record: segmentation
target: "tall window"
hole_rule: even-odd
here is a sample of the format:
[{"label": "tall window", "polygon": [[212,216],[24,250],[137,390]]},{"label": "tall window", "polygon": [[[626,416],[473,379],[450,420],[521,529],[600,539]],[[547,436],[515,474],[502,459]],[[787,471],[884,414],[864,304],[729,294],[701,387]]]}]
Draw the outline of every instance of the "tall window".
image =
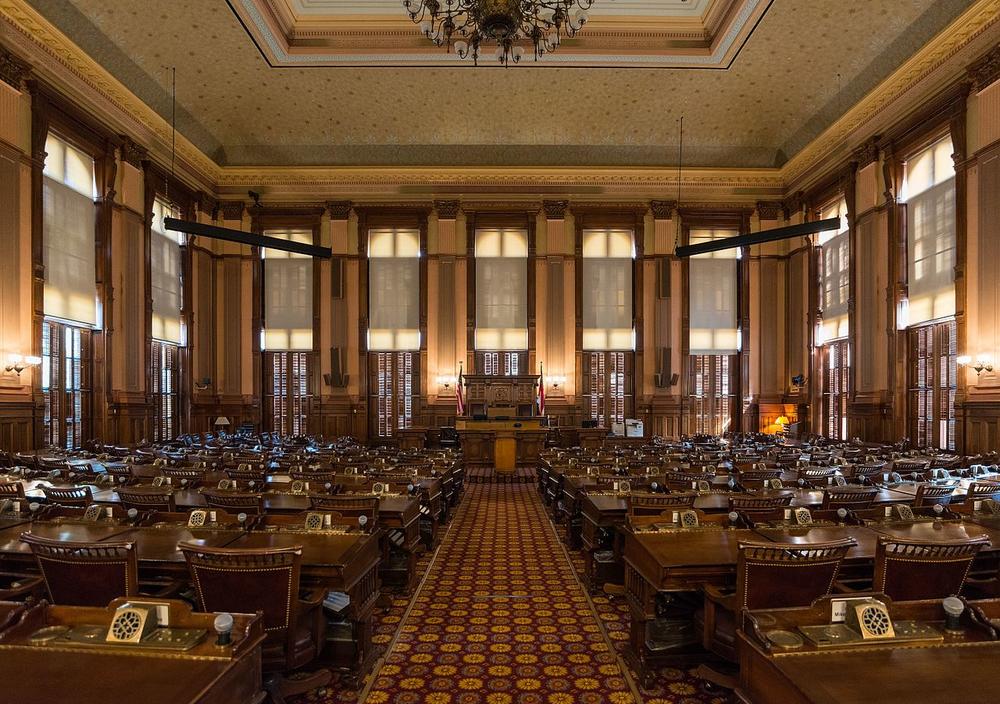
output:
[{"label": "tall window", "polygon": [[266,380],[269,382],[266,387],[270,392],[265,396],[265,407],[269,409],[271,418],[270,430],[286,436],[297,436],[307,434],[308,414],[311,398],[309,392],[309,354],[305,352],[286,352],[265,352],[264,357]]},{"label": "tall window", "polygon": [[913,328],[908,331],[910,359],[909,380],[909,430],[912,441],[918,446],[954,450],[956,446],[955,431],[956,420],[955,409],[955,398],[957,383],[957,337],[955,320]]},{"label": "tall window", "polygon": [[954,277],[956,238],[955,205],[955,172],[952,158],[953,146],[949,136],[907,159],[902,194],[906,209],[908,268],[908,304],[905,325],[915,325],[955,315],[955,296]]},{"label": "tall window", "polygon": [[689,380],[690,396],[689,405],[692,422],[690,429],[692,433],[702,434],[721,435],[728,431],[731,425],[735,404],[733,396],[731,367],[733,358],[728,355],[691,355],[689,359]]},{"label": "tall window", "polygon": [[610,428],[613,423],[623,423],[630,411],[632,373],[631,369],[632,357],[631,353],[621,352],[583,352],[583,394],[589,419],[598,421],[599,427]]},{"label": "tall window", "polygon": [[585,230],[583,234],[582,291],[583,349],[595,351],[608,350],[634,350],[633,323],[633,298],[632,269],[634,253],[633,233],[626,230]]},{"label": "tall window", "polygon": [[376,430],[378,437],[386,438],[394,436],[397,430],[411,427],[413,418],[413,402],[418,393],[416,385],[419,372],[418,355],[411,352],[380,352],[373,355],[374,367],[374,383],[376,391]]},{"label": "tall window", "polygon": [[521,374],[521,370],[526,367],[526,353],[520,352],[478,352],[477,372],[480,368],[482,374],[493,376],[516,376]]},{"label": "tall window", "polygon": [[415,229],[374,229],[369,232],[369,318],[368,347],[370,351],[411,351],[420,349],[419,310],[420,293],[419,280],[420,232]]},{"label": "tall window", "polygon": [[[737,322],[737,261],[740,257],[740,249],[729,249],[692,256],[689,263],[689,351],[691,355],[733,355],[739,350],[739,332]],[[692,229],[689,234],[690,243],[694,244],[736,236],[737,232],[733,230]]]},{"label": "tall window", "polygon": [[[264,393],[268,397],[264,408],[270,411],[270,427],[272,431],[288,435],[300,435],[306,432],[309,404],[309,358],[313,345],[313,260],[310,256],[267,248],[262,250],[264,295],[263,345],[264,351]],[[312,244],[313,239],[312,230],[282,229],[265,231],[265,235],[302,243]]]},{"label": "tall window", "polygon": [[45,275],[43,306],[46,318],[42,331],[42,389],[45,404],[44,419],[45,438],[48,444],[68,448],[78,447],[89,434],[90,402],[90,330],[98,324],[95,253],[96,187],[94,161],[91,157],[50,132],[46,141],[46,156],[43,174],[43,260]]},{"label": "tall window", "polygon": [[823,348],[824,364],[823,394],[824,398],[824,431],[827,436],[834,439],[847,439],[847,409],[850,368],[850,349],[848,340],[840,340],[827,343]]},{"label": "tall window", "polygon": [[819,234],[822,267],[821,282],[821,299],[822,321],[818,343],[822,344],[828,341],[849,337],[849,314],[850,238],[846,200],[842,199],[821,210],[821,219],[840,218],[840,226],[837,231],[827,231]]},{"label": "tall window", "polygon": [[527,315],[527,266],[528,248],[527,231],[522,229],[480,229],[475,232],[476,310],[475,346],[477,350],[527,350],[528,344]]},{"label": "tall window", "polygon": [[47,445],[72,449],[79,447],[89,433],[90,381],[90,330],[45,319],[42,329],[42,350],[41,383],[44,400],[44,439]]},{"label": "tall window", "polygon": [[151,394],[154,406],[153,429],[153,441],[168,441],[173,439],[179,434],[178,371],[178,345],[153,339],[151,347]]}]

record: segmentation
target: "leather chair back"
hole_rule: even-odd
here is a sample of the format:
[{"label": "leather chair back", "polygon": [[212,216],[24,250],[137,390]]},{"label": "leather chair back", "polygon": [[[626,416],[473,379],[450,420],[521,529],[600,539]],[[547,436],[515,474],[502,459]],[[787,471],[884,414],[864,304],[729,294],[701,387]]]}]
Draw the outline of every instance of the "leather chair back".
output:
[{"label": "leather chair back", "polygon": [[74,507],[87,507],[93,503],[93,498],[90,486],[83,486],[79,487],[60,488],[54,487],[43,487],[43,493],[49,502],[65,506]]},{"label": "leather chair back", "polygon": [[952,501],[953,487],[923,484],[919,486],[913,505],[916,507],[924,507],[939,504],[943,506],[947,505]]},{"label": "leather chair back", "polygon": [[262,494],[237,492],[218,490],[203,490],[202,493],[208,506],[212,508],[219,508],[233,514],[243,513],[258,515],[264,512],[264,502]]},{"label": "leather chair back", "polygon": [[873,504],[879,492],[878,488],[839,487],[825,489],[821,509],[828,510],[835,510],[841,508],[852,510],[862,510],[870,508]]},{"label": "leather chair back", "polygon": [[60,605],[105,607],[114,599],[138,594],[138,569],[134,542],[95,543],[76,542],[46,539],[33,535],[29,532],[21,535],[21,540],[28,544],[34,555],[52,603]]},{"label": "leather chair back", "polygon": [[364,527],[369,531],[378,523],[379,505],[379,499],[375,497],[334,495],[310,495],[310,502],[312,509],[323,512],[335,512],[346,518],[357,518],[364,514],[368,519],[368,524]]},{"label": "leather chair back", "polygon": [[127,510],[133,508],[139,511],[147,511],[152,510],[170,512],[177,511],[173,491],[169,489],[148,488],[120,488],[116,490],[123,508]]},{"label": "leather chair back", "polygon": [[4,499],[19,500],[25,499],[24,486],[20,481],[15,481],[11,482],[0,482],[0,500]]},{"label": "leather chair back", "polygon": [[973,561],[980,550],[991,543],[985,535],[970,540],[926,542],[896,539],[881,535],[876,548],[873,591],[885,593],[896,601],[931,599],[940,599],[959,594]]},{"label": "leather chair back", "polygon": [[627,498],[628,513],[635,516],[650,515],[658,515],[665,510],[672,509],[687,509],[693,507],[694,502],[699,495],[694,492],[685,492],[687,493],[661,494],[632,493]]},{"label": "leather chair back", "polygon": [[765,496],[737,494],[729,497],[729,511],[734,511],[746,513],[763,513],[790,506],[793,494],[785,494],[769,496]]},{"label": "leather chair back", "polygon": [[824,543],[796,544],[740,542],[737,562],[736,609],[758,609],[807,606],[820,597],[830,593],[847,551],[857,543],[852,537]]}]

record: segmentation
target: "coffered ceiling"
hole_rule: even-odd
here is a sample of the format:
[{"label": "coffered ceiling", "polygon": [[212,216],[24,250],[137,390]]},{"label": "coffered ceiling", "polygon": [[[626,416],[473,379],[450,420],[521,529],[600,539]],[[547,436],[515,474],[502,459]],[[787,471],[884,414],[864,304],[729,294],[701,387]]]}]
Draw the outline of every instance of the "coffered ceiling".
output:
[{"label": "coffered ceiling", "polygon": [[[159,114],[170,118],[170,66],[177,67],[178,130],[219,165],[279,166],[658,166],[676,163],[678,118],[684,115],[684,164],[692,166],[753,167],[782,165],[969,7],[974,0],[744,0],[597,0],[586,33],[606,25],[612,33],[629,27],[680,28],[720,28],[733,11],[760,11],[736,53],[723,65],[650,68],[626,59],[632,45],[619,37],[593,66],[544,61],[508,68],[452,60],[446,65],[281,66],[272,62],[242,18],[238,4],[272,12],[274,36],[293,40],[310,27],[328,33],[382,24],[408,31],[416,53],[437,53],[409,22],[399,0],[176,0],[164,4],[138,0],[29,0],[30,5]],[[357,36],[354,56],[391,54],[376,32]]]}]

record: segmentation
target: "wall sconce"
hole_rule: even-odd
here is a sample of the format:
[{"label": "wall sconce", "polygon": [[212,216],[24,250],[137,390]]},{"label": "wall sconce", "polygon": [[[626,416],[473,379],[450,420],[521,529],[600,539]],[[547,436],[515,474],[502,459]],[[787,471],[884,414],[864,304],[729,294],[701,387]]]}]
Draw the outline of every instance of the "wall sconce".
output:
[{"label": "wall sconce", "polygon": [[449,375],[439,375],[436,380],[438,385],[446,389],[450,389],[452,385],[456,383],[456,377]]},{"label": "wall sconce", "polygon": [[976,356],[975,363],[972,363],[972,358],[968,355],[959,356],[956,361],[960,366],[968,366],[975,370],[979,377],[984,371],[988,372],[992,372],[994,368],[991,355],[982,353]]},{"label": "wall sconce", "polygon": [[37,356],[24,356],[17,354],[10,354],[7,358],[7,364],[5,368],[5,372],[14,372],[19,376],[27,368],[33,366],[37,366],[42,363],[42,359]]},{"label": "wall sconce", "polygon": [[549,376],[549,382],[553,389],[558,389],[567,382],[565,376]]}]

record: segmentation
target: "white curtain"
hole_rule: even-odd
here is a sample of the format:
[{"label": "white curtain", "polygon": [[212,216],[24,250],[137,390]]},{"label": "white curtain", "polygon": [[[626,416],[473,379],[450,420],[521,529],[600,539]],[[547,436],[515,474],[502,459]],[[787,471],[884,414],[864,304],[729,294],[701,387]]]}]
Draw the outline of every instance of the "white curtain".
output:
[{"label": "white curtain", "polygon": [[[737,291],[736,287],[738,250],[731,249],[691,257],[689,263],[689,346],[691,355],[714,355],[735,354],[738,350],[737,303]],[[725,230],[690,230],[690,244],[736,236],[737,232]]]},{"label": "white curtain", "polygon": [[936,319],[953,316],[955,312],[954,270],[956,257],[955,188],[954,168],[951,156],[953,149],[950,137],[941,140],[907,161],[904,197],[907,205],[908,295],[908,325],[914,325]]},{"label": "white curtain", "polygon": [[841,225],[837,231],[824,232],[819,235],[822,260],[822,323],[820,344],[830,340],[844,338],[849,335],[849,316],[848,312],[850,261],[850,239],[846,200],[842,199],[822,211],[821,219],[840,217]]},{"label": "white curtain", "polygon": [[178,217],[178,211],[166,202],[156,199],[154,203],[150,242],[152,310],[152,335],[154,339],[170,342],[178,345],[183,344],[182,315],[182,303],[181,234],[166,230],[163,223],[165,217]]},{"label": "white curtain", "polygon": [[528,345],[527,316],[527,232],[523,230],[476,230],[476,320],[475,347],[480,350],[526,350]]},{"label": "white curtain", "polygon": [[419,313],[420,290],[419,285],[419,231],[412,229],[381,229],[369,231],[369,319],[368,348],[372,351],[412,351],[420,349]]},{"label": "white curtain", "polygon": [[50,133],[46,142],[46,159],[43,182],[43,261],[45,272],[44,297],[44,311],[46,315],[89,326],[97,326],[97,307],[95,245],[96,208],[95,201],[94,163],[92,158]]},{"label": "white curtain", "polygon": [[632,288],[633,240],[631,231],[617,230],[588,230],[583,232],[582,304],[583,308],[583,349],[591,351],[612,350],[634,350],[634,339],[632,325]]},{"label": "white curtain", "polygon": [[[262,252],[264,272],[264,349],[279,351],[302,351],[311,350],[313,346],[313,262],[311,256],[265,248]],[[312,231],[286,230],[264,231],[265,236],[312,244]]]}]

